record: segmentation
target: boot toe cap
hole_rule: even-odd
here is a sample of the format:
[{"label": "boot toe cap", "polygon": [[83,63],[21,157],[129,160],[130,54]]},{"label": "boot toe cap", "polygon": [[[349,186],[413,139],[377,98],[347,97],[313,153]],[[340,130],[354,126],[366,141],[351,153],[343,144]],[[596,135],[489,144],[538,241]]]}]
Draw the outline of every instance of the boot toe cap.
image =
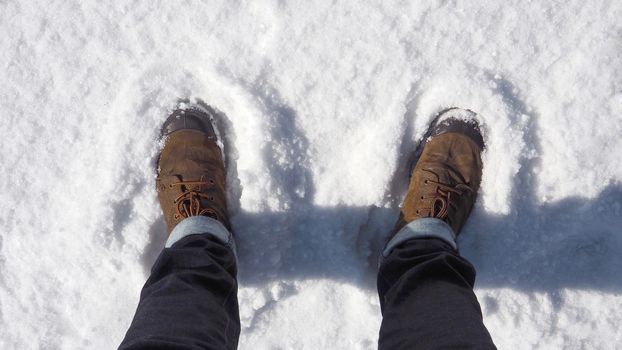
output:
[{"label": "boot toe cap", "polygon": [[484,141],[477,121],[475,118],[476,114],[472,111],[458,108],[452,108],[445,111],[440,114],[436,123],[432,129],[430,135],[432,137],[447,133],[457,133],[465,135],[471,139],[482,149],[484,148]]},{"label": "boot toe cap", "polygon": [[202,132],[215,139],[216,137],[210,116],[206,112],[195,109],[177,109],[170,115],[163,125],[162,130],[162,135],[167,136],[177,131],[184,130],[195,130]]}]

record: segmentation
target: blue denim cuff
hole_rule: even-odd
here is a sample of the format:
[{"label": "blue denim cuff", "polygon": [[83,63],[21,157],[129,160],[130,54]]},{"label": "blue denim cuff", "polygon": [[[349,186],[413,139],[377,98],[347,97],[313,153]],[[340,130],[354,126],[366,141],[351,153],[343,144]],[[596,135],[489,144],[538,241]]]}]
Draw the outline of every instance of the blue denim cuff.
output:
[{"label": "blue denim cuff", "polygon": [[446,242],[457,251],[456,236],[452,229],[445,221],[435,218],[421,218],[411,222],[404,227],[387,243],[382,253],[381,260],[389,255],[393,249],[402,243],[415,238],[437,238]]},{"label": "blue denim cuff", "polygon": [[204,216],[190,216],[179,223],[175,226],[166,242],[165,248],[170,248],[177,242],[187,236],[197,234],[208,234],[213,236],[223,243],[226,246],[232,250],[237,260],[237,256],[235,243],[233,236],[221,222],[212,218]]}]

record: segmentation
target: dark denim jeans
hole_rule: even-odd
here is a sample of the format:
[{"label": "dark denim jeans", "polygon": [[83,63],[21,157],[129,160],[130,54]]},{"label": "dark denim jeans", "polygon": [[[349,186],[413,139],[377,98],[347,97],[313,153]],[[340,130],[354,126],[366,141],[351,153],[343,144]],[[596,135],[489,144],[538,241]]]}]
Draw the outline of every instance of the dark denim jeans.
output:
[{"label": "dark denim jeans", "polygon": [[[154,266],[150,277],[143,288],[136,314],[119,349],[235,349],[238,342],[240,327],[237,299],[237,288],[235,258],[231,250],[209,234],[187,236],[163,251]],[[480,307],[473,292],[475,269],[450,246],[442,240],[431,238],[411,239],[396,247],[384,260],[379,270],[378,284],[383,320],[380,332],[379,349],[496,349],[483,323]]]},{"label": "dark denim jeans", "polygon": [[439,239],[433,238],[408,240],[399,245],[385,258],[380,267],[377,282],[383,319],[379,337],[379,349],[496,349],[486,328],[483,323],[480,306],[473,291],[475,271],[472,265],[458,254],[450,245]]}]

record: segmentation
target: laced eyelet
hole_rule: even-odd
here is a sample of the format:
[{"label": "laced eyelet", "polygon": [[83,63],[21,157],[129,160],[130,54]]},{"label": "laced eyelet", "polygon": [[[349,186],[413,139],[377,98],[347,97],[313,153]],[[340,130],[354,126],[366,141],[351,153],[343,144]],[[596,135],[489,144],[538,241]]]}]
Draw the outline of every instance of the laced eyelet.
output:
[{"label": "laced eyelet", "polygon": [[213,201],[215,200],[214,196],[209,196],[201,191],[202,187],[206,185],[209,180],[205,180],[203,176],[197,181],[181,181],[170,184],[170,187],[181,186],[182,193],[172,202],[176,205],[176,212],[173,217],[177,220],[181,218],[185,218],[192,216],[208,215],[211,210],[209,207],[205,207],[206,203],[202,203],[202,200],[209,200]]}]

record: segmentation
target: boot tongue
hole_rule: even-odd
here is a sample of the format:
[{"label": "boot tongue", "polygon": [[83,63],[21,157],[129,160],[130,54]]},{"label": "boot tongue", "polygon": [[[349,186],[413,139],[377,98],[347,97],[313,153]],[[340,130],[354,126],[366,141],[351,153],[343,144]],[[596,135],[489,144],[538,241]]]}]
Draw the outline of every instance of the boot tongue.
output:
[{"label": "boot tongue", "polygon": [[457,173],[449,168],[439,167],[437,168],[429,168],[425,169],[430,175],[426,181],[433,185],[429,189],[435,189],[429,194],[434,196],[430,209],[430,216],[444,220],[448,218],[452,200],[457,201],[464,191],[464,187],[467,187]]}]

